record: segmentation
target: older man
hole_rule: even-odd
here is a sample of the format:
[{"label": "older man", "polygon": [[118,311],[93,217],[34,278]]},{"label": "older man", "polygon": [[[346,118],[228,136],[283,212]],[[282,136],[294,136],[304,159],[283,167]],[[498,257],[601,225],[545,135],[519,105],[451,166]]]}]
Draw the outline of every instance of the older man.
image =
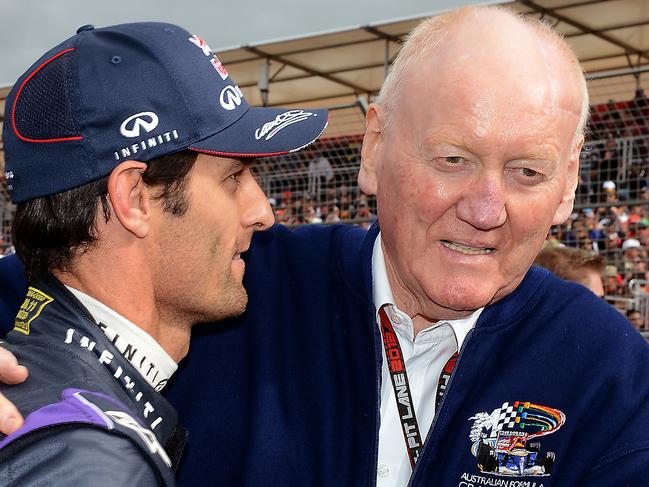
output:
[{"label": "older man", "polygon": [[[233,80],[202,39],[173,24],[135,23],[96,29],[88,25],[44,55],[18,80],[8,98],[4,135],[9,190],[17,208],[13,226],[14,244],[29,276],[29,288],[5,345],[30,369],[31,378],[19,386],[2,388],[29,415],[22,427],[0,441],[0,485],[175,485],[174,474],[186,438],[176,427],[176,413],[159,393],[187,352],[192,324],[240,315],[248,302],[242,282],[245,265],[240,255],[248,250],[253,233],[267,228],[274,222],[268,201],[251,174],[245,158],[295,150],[314,140],[326,127],[325,111],[302,112],[289,127],[285,110],[248,108]],[[268,125],[274,126],[274,138],[258,134]]]},{"label": "older man", "polygon": [[366,192],[377,195],[379,224],[366,233],[350,227],[304,228],[292,232],[282,228],[256,235],[247,267],[248,311],[226,331],[196,330],[191,354],[169,396],[192,435],[179,479],[187,485],[341,485],[420,486],[535,485],[640,485],[649,475],[649,411],[645,406],[649,390],[649,349],[619,314],[581,286],[560,281],[542,269],[530,268],[551,224],[562,222],[571,212],[588,103],[584,80],[574,55],[551,29],[497,8],[467,8],[434,18],[418,27],[403,48],[376,103],[369,108],[359,183]]}]

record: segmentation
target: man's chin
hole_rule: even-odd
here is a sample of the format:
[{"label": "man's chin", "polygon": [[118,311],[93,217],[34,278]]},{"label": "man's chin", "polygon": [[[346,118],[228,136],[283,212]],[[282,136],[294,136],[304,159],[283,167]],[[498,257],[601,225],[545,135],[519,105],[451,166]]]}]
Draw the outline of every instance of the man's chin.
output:
[{"label": "man's chin", "polygon": [[248,302],[248,296],[246,291],[243,285],[239,285],[239,289],[234,292],[230,300],[224,310],[225,316],[221,319],[232,318],[239,316],[245,312]]},{"label": "man's chin", "polygon": [[431,316],[436,316],[437,319],[456,319],[468,316],[477,310],[495,301],[495,293],[485,292],[484,290],[466,289],[456,289],[436,295],[432,300],[439,309]]},{"label": "man's chin", "polygon": [[220,301],[209,310],[205,310],[204,316],[200,320],[201,323],[211,323],[238,317],[245,312],[248,302],[248,296],[244,287],[240,283],[225,291],[221,291]]}]

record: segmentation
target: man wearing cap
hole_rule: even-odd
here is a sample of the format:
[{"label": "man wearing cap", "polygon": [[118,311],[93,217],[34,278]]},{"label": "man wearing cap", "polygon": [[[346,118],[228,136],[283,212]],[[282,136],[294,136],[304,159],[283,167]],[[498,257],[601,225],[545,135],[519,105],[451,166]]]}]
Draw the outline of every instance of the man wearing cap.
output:
[{"label": "man wearing cap", "polygon": [[649,218],[644,217],[639,221],[637,233],[638,231],[637,236],[641,243],[645,247],[649,247]]},{"label": "man wearing cap", "polygon": [[270,206],[249,170],[248,158],[297,150],[320,136],[327,122],[325,110],[249,109],[236,84],[202,39],[172,24],[138,23],[95,29],[88,25],[44,55],[16,83],[9,96],[3,135],[9,191],[17,206],[13,230],[17,254],[24,263],[30,286],[4,345],[29,369],[30,379],[18,386],[1,389],[27,416],[22,427],[0,441],[0,485],[174,485],[173,473],[185,444],[185,433],[176,426],[176,413],[160,393],[187,352],[192,324],[237,316],[246,308],[247,294],[242,283],[245,265],[242,257],[255,231],[267,229],[274,222]]},{"label": "man wearing cap", "polygon": [[179,479],[184,485],[283,486],[586,486],[641,485],[649,476],[649,408],[649,349],[622,316],[580,285],[559,280],[543,269],[530,267],[551,225],[561,223],[571,214],[588,103],[585,81],[572,51],[547,27],[492,7],[459,10],[424,22],[406,41],[378,98],[368,111],[359,182],[364,192],[376,194],[379,223],[367,232],[350,227],[310,225],[293,232],[281,227],[257,234],[247,263],[246,284],[251,299],[246,314],[228,326],[195,329],[192,350],[169,394],[191,434]]}]

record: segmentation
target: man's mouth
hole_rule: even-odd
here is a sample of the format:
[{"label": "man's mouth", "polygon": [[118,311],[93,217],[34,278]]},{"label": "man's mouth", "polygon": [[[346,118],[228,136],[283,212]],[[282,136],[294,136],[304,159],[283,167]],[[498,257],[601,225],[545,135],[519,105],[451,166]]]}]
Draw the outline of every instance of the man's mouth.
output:
[{"label": "man's mouth", "polygon": [[238,252],[236,252],[233,256],[232,260],[237,260],[242,258],[242,254],[246,253],[249,249],[249,243],[248,245],[242,246],[238,245]]},{"label": "man's mouth", "polygon": [[478,247],[470,246],[453,242],[446,240],[441,240],[442,244],[447,248],[468,255],[484,255],[492,253],[496,249],[489,247]]}]

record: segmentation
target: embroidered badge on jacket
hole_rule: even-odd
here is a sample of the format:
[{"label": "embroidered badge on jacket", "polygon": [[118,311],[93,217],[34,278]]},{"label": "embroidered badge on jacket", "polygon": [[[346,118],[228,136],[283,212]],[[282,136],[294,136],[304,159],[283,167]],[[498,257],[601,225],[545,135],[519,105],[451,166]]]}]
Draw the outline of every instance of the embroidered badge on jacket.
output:
[{"label": "embroidered badge on jacket", "polygon": [[14,326],[14,330],[25,335],[30,335],[30,326],[33,320],[38,317],[46,305],[54,301],[54,299],[41,291],[33,287],[29,287],[26,297],[21,306],[16,316]]},{"label": "embroidered badge on jacket", "polygon": [[473,422],[469,436],[472,443],[471,451],[477,460],[477,466],[482,472],[511,477],[536,476],[546,476],[551,474],[555,459],[555,452],[543,450],[539,438],[556,432],[565,422],[566,418],[564,413],[556,409],[527,402],[517,401],[512,403],[506,402],[491,413],[479,412],[468,419]]}]

